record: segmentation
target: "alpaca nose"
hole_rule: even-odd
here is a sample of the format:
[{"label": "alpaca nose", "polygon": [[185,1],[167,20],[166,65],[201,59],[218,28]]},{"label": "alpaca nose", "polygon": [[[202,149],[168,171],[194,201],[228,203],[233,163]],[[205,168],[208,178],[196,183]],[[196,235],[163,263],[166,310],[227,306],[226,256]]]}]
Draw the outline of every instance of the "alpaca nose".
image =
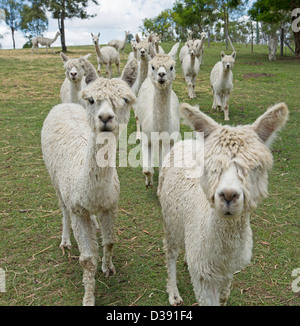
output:
[{"label": "alpaca nose", "polygon": [[236,190],[230,189],[224,189],[223,191],[219,192],[219,198],[225,201],[227,205],[231,204],[232,201],[235,200],[239,199],[240,195]]},{"label": "alpaca nose", "polygon": [[111,121],[114,117],[115,116],[109,115],[99,115],[99,118],[102,123],[106,124]]},{"label": "alpaca nose", "polygon": [[158,75],[162,78],[167,74],[164,72],[159,72]]},{"label": "alpaca nose", "polygon": [[226,67],[228,68],[226,69],[230,69],[230,65],[228,63]]},{"label": "alpaca nose", "polygon": [[77,73],[78,72],[71,72],[71,76],[74,77],[76,77]]}]

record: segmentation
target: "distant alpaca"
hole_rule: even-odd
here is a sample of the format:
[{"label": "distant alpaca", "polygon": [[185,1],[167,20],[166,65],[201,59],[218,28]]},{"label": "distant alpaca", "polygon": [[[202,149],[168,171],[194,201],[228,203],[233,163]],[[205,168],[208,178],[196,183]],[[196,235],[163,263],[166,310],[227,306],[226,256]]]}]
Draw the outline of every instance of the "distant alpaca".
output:
[{"label": "distant alpaca", "polygon": [[100,48],[99,42],[100,32],[97,37],[97,35],[93,35],[93,33],[91,33],[92,39],[95,46],[96,54],[97,54],[98,70],[99,75],[102,76],[101,71],[101,66],[104,65],[106,66],[106,77],[112,78],[113,75],[112,70],[112,64],[115,63],[117,67],[118,75],[119,78],[120,74],[120,59],[119,54],[116,49],[110,46]]},{"label": "distant alpaca", "polygon": [[[180,249],[184,249],[187,264],[193,286],[196,299],[199,305],[225,305],[230,294],[231,284],[235,272],[239,271],[251,262],[252,250],[252,231],[250,225],[250,214],[268,193],[268,172],[271,168],[273,162],[271,150],[268,148],[275,135],[286,123],[288,116],[288,109],[284,103],[280,103],[269,109],[251,125],[247,125],[235,127],[220,125],[203,113],[187,104],[182,104],[181,109],[182,115],[196,131],[204,134],[204,149],[200,141],[198,146],[190,140],[181,141],[175,144],[172,150],[165,158],[159,179],[158,195],[161,204],[164,224],[164,247],[166,256],[168,277],[167,289],[170,305],[177,305],[183,302],[177,287],[176,268],[176,263]],[[172,162],[177,158],[181,159],[184,165],[191,168],[174,166]]]},{"label": "distant alpaca", "polygon": [[[60,54],[62,59],[64,63],[64,67],[66,70],[66,77],[64,82],[61,87],[60,94],[62,103],[71,103],[84,104],[83,100],[79,100],[79,92],[87,86],[86,78],[87,71],[83,67],[83,60],[87,61],[91,54],[89,54],[81,58],[75,59],[69,59],[65,54],[61,52]],[[96,73],[95,68],[94,71]]]},{"label": "distant alpaca", "polygon": [[211,86],[213,90],[214,99],[212,109],[220,109],[224,111],[225,120],[229,120],[229,96],[233,88],[233,78],[232,69],[235,63],[236,53],[234,52],[229,56],[222,51],[221,54],[221,58],[222,60],[217,63],[213,68],[211,72],[210,78]]},{"label": "distant alpaca", "polygon": [[[166,132],[170,136],[175,132],[179,132],[180,125],[179,102],[175,93],[172,89],[172,83],[175,78],[175,63],[174,59],[179,46],[178,42],[172,49],[169,55],[163,54],[158,54],[150,61],[149,65],[151,69],[149,73],[149,77],[145,80],[139,91],[136,112],[142,128],[143,134],[147,137],[147,141],[142,138],[143,172],[146,177],[145,185],[148,188],[153,186],[153,173],[154,175],[153,164],[154,154],[152,151],[151,143],[152,133],[156,132],[161,133]],[[177,138],[167,144],[159,142],[159,166],[161,166],[162,158],[162,154],[166,154],[168,150],[177,140]]]},{"label": "distant alpaca", "polygon": [[38,54],[38,45],[46,46],[46,54],[48,54],[48,50],[47,52],[48,47],[50,48],[54,55],[55,53],[55,51],[51,48],[51,44],[53,44],[61,34],[59,33],[61,32],[57,32],[54,38],[52,39],[40,36],[36,37],[35,36],[32,40],[32,54],[35,48]]},{"label": "distant alpaca", "polygon": [[124,54],[124,50],[127,42],[128,37],[130,34],[129,30],[127,33],[125,30],[125,38],[122,42],[122,40],[112,40],[108,42],[108,46],[111,46],[115,48],[118,52],[122,51],[122,54]]},{"label": "distant alpaca", "polygon": [[[152,46],[151,41],[142,41],[138,35],[137,33],[136,35],[136,45],[137,57],[139,58],[138,67],[137,77],[134,83],[131,87],[131,88],[136,96],[137,96],[141,86],[147,77],[148,75],[148,70],[150,57],[154,57],[156,53],[155,52]],[[140,125],[138,117],[136,113],[136,107],[134,106],[135,115],[137,132],[136,138],[139,142],[141,140],[140,127]]]},{"label": "distant alpaca", "polygon": [[275,61],[276,59],[276,54],[278,43],[277,37],[275,33],[274,35],[270,35],[269,38],[268,48],[269,54],[269,61]]},{"label": "distant alpaca", "polygon": [[[50,112],[44,122],[41,135],[43,157],[57,195],[63,215],[63,232],[60,247],[70,249],[71,245],[69,228],[71,224],[80,253],[79,261],[83,269],[83,282],[85,289],[83,305],[94,305],[95,301],[94,290],[98,259],[98,246],[96,232],[98,227],[94,215],[99,218],[103,249],[102,270],[106,277],[116,273],[112,260],[114,237],[114,221],[117,216],[120,188],[118,176],[115,166],[118,134],[120,124],[127,124],[129,119],[130,107],[136,99],[134,95],[125,82],[119,79],[111,79],[98,78],[90,84],[79,94],[85,102],[85,108],[77,104],[68,103],[55,106]],[[106,142],[109,134],[116,141],[107,149]]]},{"label": "distant alpaca", "polygon": [[186,43],[189,50],[189,53],[183,58],[182,65],[182,69],[183,75],[187,84],[189,92],[189,97],[192,99],[196,97],[195,90],[196,79],[200,68],[200,62],[196,55],[197,50],[197,46],[194,41],[190,41]]}]

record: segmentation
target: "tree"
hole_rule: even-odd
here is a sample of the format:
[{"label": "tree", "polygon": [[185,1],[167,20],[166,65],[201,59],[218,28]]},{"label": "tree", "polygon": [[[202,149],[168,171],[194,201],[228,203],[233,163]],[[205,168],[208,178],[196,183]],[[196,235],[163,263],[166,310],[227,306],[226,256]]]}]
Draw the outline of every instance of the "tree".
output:
[{"label": "tree", "polygon": [[[89,0],[40,0],[52,14],[52,17],[58,21],[58,27],[61,34],[61,39],[62,51],[65,52],[67,51],[65,33],[65,20],[74,18],[87,19],[95,17],[97,15],[89,15],[86,10],[87,9]],[[91,0],[94,4],[99,5],[98,0]]]},{"label": "tree", "polygon": [[[293,10],[300,7],[300,0],[257,0],[249,11],[249,15],[255,20],[275,25],[279,24],[283,25],[287,20],[292,24],[296,17],[292,15]],[[295,48],[295,55],[300,58],[300,28],[293,29],[292,30],[294,36]]]},{"label": "tree", "polygon": [[21,5],[21,1],[15,0],[1,0],[0,3],[0,8],[5,10],[5,21],[6,23],[9,27],[11,31],[13,44],[13,48],[15,49],[15,36],[14,38],[15,31],[19,29],[21,21],[21,16],[20,11],[22,6]]},{"label": "tree", "polygon": [[174,40],[174,34],[173,32],[175,28],[172,11],[171,9],[168,9],[163,11],[156,17],[151,19],[147,19],[147,18],[143,20],[143,27],[140,27],[144,35],[145,34],[156,33],[161,35],[161,40],[163,41],[167,41]]},{"label": "tree", "polygon": [[32,0],[31,5],[27,4],[23,5],[22,10],[21,8],[21,13],[22,21],[21,19],[20,29],[25,33],[29,40],[33,37],[35,36],[42,35],[45,30],[47,30],[48,26],[48,19],[45,12],[44,8],[40,6],[40,2],[37,0]]}]

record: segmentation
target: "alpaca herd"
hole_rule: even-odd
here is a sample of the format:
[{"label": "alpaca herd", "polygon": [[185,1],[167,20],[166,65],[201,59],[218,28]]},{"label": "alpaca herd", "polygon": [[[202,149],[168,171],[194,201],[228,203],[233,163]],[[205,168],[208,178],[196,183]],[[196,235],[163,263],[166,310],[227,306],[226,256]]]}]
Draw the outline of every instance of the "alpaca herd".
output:
[{"label": "alpaca herd", "polygon": [[[288,109],[283,102],[269,109],[251,125],[234,127],[219,124],[198,109],[186,103],[181,104],[172,87],[175,76],[176,58],[180,43],[175,44],[167,55],[159,44],[160,36],[153,34],[143,40],[137,35],[126,64],[121,74],[119,52],[123,51],[129,33],[125,32],[125,41],[113,40],[107,47],[99,47],[99,35],[91,34],[98,62],[98,72],[88,60],[90,55],[74,59],[61,54],[66,76],[60,91],[62,103],[52,108],[44,122],[41,134],[41,142],[44,161],[55,189],[63,216],[62,238],[59,248],[71,250],[70,229],[72,229],[80,252],[79,262],[83,269],[84,298],[83,305],[95,305],[95,278],[98,262],[98,248],[97,231],[101,233],[103,251],[102,270],[106,277],[117,273],[113,264],[114,226],[118,213],[120,186],[116,164],[119,129],[128,123],[131,109],[134,110],[137,126],[137,138],[141,143],[146,188],[153,187],[154,157],[158,153],[159,181],[157,193],[162,209],[165,251],[168,277],[167,290],[171,306],[184,303],[177,288],[176,263],[180,249],[185,249],[185,256],[198,305],[225,305],[228,298],[234,273],[250,263],[252,248],[252,233],[250,225],[250,214],[268,193],[268,173],[273,163],[270,145],[277,132],[284,126],[288,118]],[[210,80],[214,95],[213,108],[221,108],[225,114],[225,121],[229,119],[229,95],[233,87],[232,69],[236,56],[235,52],[229,56],[222,52],[221,59],[212,70]],[[195,81],[203,60],[205,32],[199,40],[193,40],[190,34],[179,55],[190,98],[195,98]],[[196,131],[204,136],[202,145],[194,140],[179,141],[181,117]],[[157,151],[153,152],[152,134],[173,136],[159,139]],[[112,64],[116,64],[119,78],[112,78]],[[106,79],[101,76],[101,65],[106,65]],[[178,157],[186,163],[178,167],[175,163]],[[107,141],[111,141],[110,151],[106,149]]]}]

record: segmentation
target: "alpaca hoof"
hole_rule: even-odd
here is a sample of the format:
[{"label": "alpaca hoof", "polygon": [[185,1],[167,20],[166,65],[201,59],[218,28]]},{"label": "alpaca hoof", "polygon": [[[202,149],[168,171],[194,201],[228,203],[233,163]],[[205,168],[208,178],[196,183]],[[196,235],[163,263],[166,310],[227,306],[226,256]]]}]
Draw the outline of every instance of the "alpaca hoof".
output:
[{"label": "alpaca hoof", "polygon": [[183,299],[179,296],[181,295],[173,295],[175,296],[170,296],[169,299],[170,305],[173,306],[178,306],[183,304]]},{"label": "alpaca hoof", "polygon": [[83,300],[83,306],[94,306],[95,304],[95,300],[94,295],[85,295],[84,299]]},{"label": "alpaca hoof", "polygon": [[113,265],[112,267],[108,267],[106,271],[104,271],[105,277],[106,278],[107,278],[111,275],[114,275],[112,276],[116,275],[116,271]]},{"label": "alpaca hoof", "polygon": [[66,255],[65,254],[65,248],[69,251],[71,251],[71,245],[70,241],[62,241],[59,247],[62,251],[62,256]]}]

